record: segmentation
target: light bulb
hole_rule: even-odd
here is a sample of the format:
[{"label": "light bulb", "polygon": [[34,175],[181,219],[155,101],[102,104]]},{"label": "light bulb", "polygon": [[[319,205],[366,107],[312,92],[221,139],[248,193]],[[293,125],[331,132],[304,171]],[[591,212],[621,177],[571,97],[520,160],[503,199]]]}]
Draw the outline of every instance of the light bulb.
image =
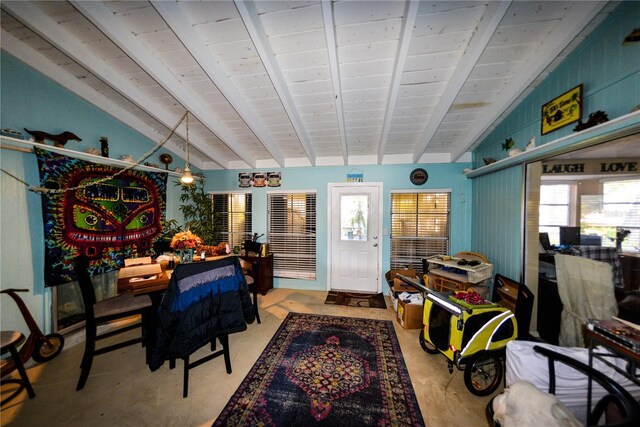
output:
[{"label": "light bulb", "polygon": [[180,179],[181,183],[185,184],[189,184],[193,183],[194,179],[188,165],[187,165],[183,174]]}]

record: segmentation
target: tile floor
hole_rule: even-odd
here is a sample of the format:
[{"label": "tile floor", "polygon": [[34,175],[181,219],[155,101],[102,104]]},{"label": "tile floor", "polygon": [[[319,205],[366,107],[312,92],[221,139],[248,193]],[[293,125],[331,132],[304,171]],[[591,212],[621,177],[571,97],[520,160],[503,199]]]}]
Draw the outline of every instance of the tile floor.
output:
[{"label": "tile floor", "polygon": [[[188,398],[182,399],[182,364],[180,360],[176,369],[170,371],[167,363],[154,373],[144,365],[144,350],[137,345],[96,357],[87,385],[79,392],[75,391],[83,349],[83,345],[66,345],[64,351],[55,359],[44,364],[28,366],[28,374],[34,386],[36,397],[30,400],[24,392],[17,398],[5,405],[0,413],[2,425],[29,426],[209,426],[214,421],[261,353],[289,311],[393,320],[395,313],[390,306],[387,310],[325,305],[326,292],[275,289],[260,298],[262,324],[249,325],[248,331],[230,336],[230,344],[233,374],[226,374],[223,360],[219,358],[191,370]],[[418,330],[405,330],[394,320],[396,331],[421,411],[427,426],[486,426],[485,407],[491,396],[482,398],[470,394],[464,385],[463,372],[456,370],[450,376],[444,355],[427,355],[418,344]],[[78,337],[69,336],[68,342],[78,341]]]}]

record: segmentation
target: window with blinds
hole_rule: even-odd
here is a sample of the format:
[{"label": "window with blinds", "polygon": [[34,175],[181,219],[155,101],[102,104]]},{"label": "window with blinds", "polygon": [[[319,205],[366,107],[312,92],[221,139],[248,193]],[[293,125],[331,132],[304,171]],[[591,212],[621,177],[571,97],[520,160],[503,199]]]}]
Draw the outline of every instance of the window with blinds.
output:
[{"label": "window with blinds", "polygon": [[592,203],[585,202],[586,197],[582,196],[581,211],[581,226],[583,234],[594,234],[602,236],[602,246],[616,246],[616,234],[619,229],[630,231],[621,244],[622,251],[638,252],[640,245],[640,179],[629,179],[625,180],[610,180],[602,182],[602,196],[591,196]]},{"label": "window with blinds", "polygon": [[391,269],[410,267],[422,272],[422,258],[438,254],[448,254],[450,250],[450,192],[421,192],[417,193],[391,192],[391,256],[390,265]]},{"label": "window with blinds", "polygon": [[540,186],[539,225],[540,232],[546,232],[549,236],[550,243],[554,245],[560,244],[559,227],[571,225],[571,219],[575,214],[571,209],[574,189],[572,184],[548,184]]},{"label": "window with blinds", "polygon": [[308,192],[291,192],[289,193],[268,193],[268,241],[273,254],[274,276],[286,278],[316,280],[316,194]]},{"label": "window with blinds", "polygon": [[251,193],[223,193],[217,194],[212,194],[213,204],[213,209],[219,220],[220,226],[220,239],[227,242],[231,248],[238,246],[242,247],[244,240],[251,240],[252,230],[252,197]]}]

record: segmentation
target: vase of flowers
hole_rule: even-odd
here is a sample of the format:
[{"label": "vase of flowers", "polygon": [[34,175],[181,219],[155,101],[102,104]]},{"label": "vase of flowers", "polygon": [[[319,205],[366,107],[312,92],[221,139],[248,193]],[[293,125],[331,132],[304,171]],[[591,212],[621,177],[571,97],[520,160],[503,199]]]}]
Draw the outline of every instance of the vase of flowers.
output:
[{"label": "vase of flowers", "polygon": [[202,244],[202,239],[195,234],[188,230],[186,231],[176,233],[173,237],[170,246],[180,257],[182,263],[191,263],[193,260],[193,255],[196,248]]},{"label": "vase of flowers", "polygon": [[616,235],[615,239],[616,249],[619,253],[620,252],[622,251],[622,244],[625,239],[631,234],[631,230],[625,229],[621,227],[617,227],[616,230]]}]

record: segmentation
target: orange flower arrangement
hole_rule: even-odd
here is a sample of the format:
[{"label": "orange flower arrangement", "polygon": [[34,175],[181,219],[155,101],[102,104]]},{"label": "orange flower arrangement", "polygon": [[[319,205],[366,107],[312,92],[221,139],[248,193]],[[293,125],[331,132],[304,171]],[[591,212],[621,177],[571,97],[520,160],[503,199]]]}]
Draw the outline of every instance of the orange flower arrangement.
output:
[{"label": "orange flower arrangement", "polygon": [[194,249],[201,245],[202,245],[202,239],[195,234],[188,230],[187,231],[176,233],[173,237],[170,246],[173,250],[180,249]]}]

